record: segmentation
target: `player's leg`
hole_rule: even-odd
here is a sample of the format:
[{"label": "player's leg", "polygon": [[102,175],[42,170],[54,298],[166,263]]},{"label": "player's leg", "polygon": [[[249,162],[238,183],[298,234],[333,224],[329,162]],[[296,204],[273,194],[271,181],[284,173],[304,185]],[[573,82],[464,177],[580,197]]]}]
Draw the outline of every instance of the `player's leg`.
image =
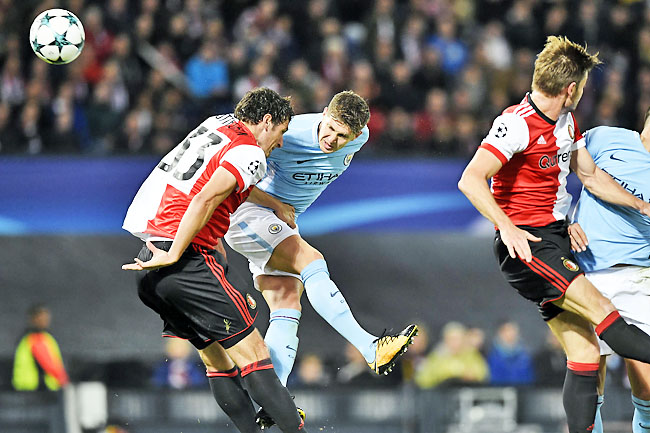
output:
[{"label": "player's leg", "polygon": [[273,368],[269,352],[259,332],[255,330],[231,347],[225,349],[228,355],[241,369],[241,376],[247,387],[251,396],[273,419],[283,432],[287,433],[294,432],[305,432],[304,422],[299,415],[296,407],[287,389],[280,382]]},{"label": "player's leg", "polygon": [[287,238],[276,246],[268,262],[268,267],[282,271],[300,274],[308,299],[318,314],[322,317],[338,332],[359,350],[373,370],[378,374],[387,373],[397,357],[403,353],[417,331],[417,326],[411,325],[398,334],[377,337],[364,330],[355,319],[343,295],[331,278],[323,255],[298,235],[294,235]]},{"label": "player's leg", "polygon": [[609,299],[603,296],[596,288],[584,275],[580,275],[571,282],[562,298],[552,303],[567,311],[573,312],[586,319],[596,327],[596,333],[604,341],[618,354],[623,357],[650,363],[650,336],[634,325],[627,324]]},{"label": "player's leg", "polygon": [[601,409],[604,403],[604,391],[606,375],[606,364],[607,356],[602,354],[602,345],[601,347],[601,355],[599,363],[598,382],[598,394],[596,415],[594,423],[594,427],[592,433],[604,433],[601,411]]},{"label": "player's leg", "polygon": [[198,351],[206,367],[206,372],[213,395],[218,404],[233,422],[239,431],[243,433],[260,433],[260,428],[255,422],[255,410],[249,395],[242,385],[239,369],[217,341],[205,348]]},{"label": "player's leg", "polygon": [[591,326],[589,322],[575,314],[564,312],[546,322],[561,344],[567,356],[567,372],[563,389],[563,401],[570,433],[584,433],[591,432],[593,427],[596,413],[598,380],[599,347]]},{"label": "player's leg", "polygon": [[294,277],[274,275],[258,275],[256,279],[256,284],[266,301],[270,311],[269,324],[264,339],[269,349],[275,370],[282,384],[286,386],[288,378],[292,370],[294,364],[299,342],[297,334],[301,313],[300,299],[303,288],[301,281]]},{"label": "player's leg", "polygon": [[633,433],[648,433],[650,430],[650,365],[636,361],[627,359],[625,360],[632,393],[632,401],[635,408],[633,420]]}]

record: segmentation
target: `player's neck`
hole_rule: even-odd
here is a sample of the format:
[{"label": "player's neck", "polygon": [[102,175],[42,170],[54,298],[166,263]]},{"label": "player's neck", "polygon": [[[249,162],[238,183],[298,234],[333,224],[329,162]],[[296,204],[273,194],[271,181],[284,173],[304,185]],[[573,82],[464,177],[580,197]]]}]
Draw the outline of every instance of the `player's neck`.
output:
[{"label": "player's neck", "polygon": [[539,91],[533,90],[530,94],[531,99],[539,111],[540,111],[551,120],[556,121],[562,112],[566,99],[566,95],[560,95],[551,97]]}]

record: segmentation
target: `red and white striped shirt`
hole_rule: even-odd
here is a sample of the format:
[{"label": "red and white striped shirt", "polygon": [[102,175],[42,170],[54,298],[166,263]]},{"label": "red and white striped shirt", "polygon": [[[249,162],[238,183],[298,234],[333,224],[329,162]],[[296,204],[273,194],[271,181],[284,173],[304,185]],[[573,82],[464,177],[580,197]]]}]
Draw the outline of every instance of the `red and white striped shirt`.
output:
[{"label": "red and white striped shirt", "polygon": [[566,178],[570,170],[571,152],[585,145],[572,112],[559,115],[558,121],[553,121],[538,110],[528,93],[520,104],[509,107],[494,120],[492,127],[480,147],[492,152],[504,165],[492,179],[491,188],[494,198],[501,208],[516,225],[543,226],[565,218],[571,203],[571,196],[566,189]]},{"label": "red and white striped shirt", "polygon": [[221,115],[208,118],[163,158],[141,186],[128,210],[122,228],[145,240],[173,239],[183,216],[193,197],[204,187],[218,167],[223,167],[232,173],[237,180],[237,189],[226,198],[217,208],[208,222],[199,232],[192,242],[208,248],[216,248],[219,238],[223,237],[229,226],[230,216],[249,195],[251,187],[259,181],[266,173],[266,161],[264,152],[257,144],[255,138],[249,129],[232,115]]}]

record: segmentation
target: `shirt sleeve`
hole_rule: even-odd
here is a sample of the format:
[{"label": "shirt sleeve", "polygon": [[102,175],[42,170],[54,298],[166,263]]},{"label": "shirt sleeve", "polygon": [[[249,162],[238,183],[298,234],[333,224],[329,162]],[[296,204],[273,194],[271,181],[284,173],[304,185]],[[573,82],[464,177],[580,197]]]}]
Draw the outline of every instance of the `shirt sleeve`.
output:
[{"label": "shirt sleeve", "polygon": [[496,117],[488,134],[483,140],[480,146],[494,154],[502,163],[509,161],[515,153],[521,152],[525,150],[529,143],[529,134],[528,127],[525,120],[516,114],[510,113],[506,113]]},{"label": "shirt sleeve", "polygon": [[241,192],[247,190],[250,186],[254,185],[262,179],[266,172],[266,160],[264,152],[260,147],[251,145],[238,145],[227,151],[220,162],[220,165],[227,169],[236,177],[238,187],[237,192]]}]

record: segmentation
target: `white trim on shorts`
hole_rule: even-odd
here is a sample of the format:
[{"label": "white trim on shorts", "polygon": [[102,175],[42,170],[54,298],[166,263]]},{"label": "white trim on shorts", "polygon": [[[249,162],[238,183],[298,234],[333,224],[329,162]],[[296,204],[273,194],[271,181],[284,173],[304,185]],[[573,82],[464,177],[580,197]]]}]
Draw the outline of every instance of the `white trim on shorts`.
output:
[{"label": "white trim on shorts", "polygon": [[[586,273],[586,277],[605,297],[609,299],[618,310],[620,314],[627,323],[635,325],[650,336],[650,267],[630,266],[617,267]],[[603,341],[599,339],[601,355],[610,355],[615,352]]]},{"label": "white trim on shorts", "polygon": [[274,275],[291,276],[300,279],[300,275],[281,271],[269,268],[267,264],[275,248],[283,241],[292,235],[299,235],[298,226],[294,230],[277,217],[273,210],[250,202],[245,202],[230,216],[230,227],[224,238],[230,247],[235,251],[241,254],[249,260],[249,266],[256,289],[260,290],[255,279],[260,275]]}]

